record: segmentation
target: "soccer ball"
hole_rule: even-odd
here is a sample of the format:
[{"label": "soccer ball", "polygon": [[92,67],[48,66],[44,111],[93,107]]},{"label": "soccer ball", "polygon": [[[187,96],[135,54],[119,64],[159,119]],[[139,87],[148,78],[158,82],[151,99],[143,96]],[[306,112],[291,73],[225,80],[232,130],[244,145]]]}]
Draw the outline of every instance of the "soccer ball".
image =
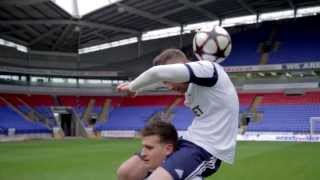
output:
[{"label": "soccer ball", "polygon": [[229,55],[231,51],[231,39],[229,34],[225,29],[220,26],[215,26],[211,31],[199,30],[195,35],[193,41],[193,50],[198,60],[207,60],[212,61],[218,63],[220,63],[226,59]]}]

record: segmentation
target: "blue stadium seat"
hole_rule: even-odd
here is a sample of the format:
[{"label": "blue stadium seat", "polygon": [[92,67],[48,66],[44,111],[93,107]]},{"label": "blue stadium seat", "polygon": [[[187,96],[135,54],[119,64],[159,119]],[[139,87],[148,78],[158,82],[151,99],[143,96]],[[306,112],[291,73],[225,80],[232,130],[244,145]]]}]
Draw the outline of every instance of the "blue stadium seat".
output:
[{"label": "blue stadium seat", "polygon": [[[265,112],[262,120],[256,123],[254,122],[249,123],[248,131],[269,131],[290,132],[310,132],[309,119],[311,117],[317,116],[318,118],[320,115],[320,104],[310,104],[302,105],[298,105],[263,105],[258,108],[258,112],[259,111]],[[317,126],[315,130],[320,131],[320,126]]]},{"label": "blue stadium seat", "polygon": [[259,64],[261,54],[260,56],[259,48],[261,44],[267,40],[269,35],[271,31],[272,26],[268,23],[264,23],[259,25],[261,26],[250,29],[243,28],[245,29],[241,32],[237,32],[231,35],[232,41],[232,50],[230,56],[224,61],[222,63],[223,66],[232,66],[251,65],[255,65]]},{"label": "blue stadium seat", "polygon": [[221,65],[226,66],[258,65],[260,60],[261,54],[259,51],[259,47],[269,39],[273,28],[276,29],[274,40],[278,43],[278,48],[269,53],[269,59],[267,63],[270,64],[296,63],[320,61],[320,38],[319,34],[320,30],[320,25],[316,24],[320,21],[319,15],[314,17],[305,17],[292,20],[285,20],[277,22],[264,22],[256,25],[256,27],[250,26],[245,26],[238,28],[238,32],[231,33],[232,43],[232,50],[230,56]]},{"label": "blue stadium seat", "polygon": [[31,110],[26,106],[24,105],[20,105],[18,106],[17,106],[20,111],[26,114]]},{"label": "blue stadium seat", "polygon": [[136,106],[132,107],[124,107],[114,108],[109,114],[109,120],[105,123],[98,123],[95,127],[95,129],[99,131],[104,130],[137,130],[141,129],[153,114],[161,110],[162,109],[161,107],[149,106]]},{"label": "blue stadium seat", "polygon": [[193,113],[190,109],[186,107],[180,106],[181,107],[176,107],[173,111],[173,116],[172,123],[175,125],[176,129],[181,130],[186,130],[187,128],[191,123],[193,118],[194,118],[194,114]]},{"label": "blue stadium seat", "polygon": [[57,125],[55,119],[55,118],[51,110],[50,111],[50,107],[46,106],[38,106],[34,108],[35,110],[36,111],[42,115],[43,116],[47,118],[48,118],[49,122],[49,126],[52,127]]},{"label": "blue stadium seat", "polygon": [[320,26],[316,22],[320,20],[320,17],[306,17],[308,18],[303,18],[281,24],[279,27],[279,29],[277,41],[280,43],[277,51],[270,54],[269,64],[286,63],[294,63],[305,62],[320,61],[320,43],[319,45],[320,39],[319,33],[320,31]]},{"label": "blue stadium seat", "polygon": [[7,134],[6,129],[5,129],[1,127],[0,128],[0,135],[6,135]]},{"label": "blue stadium seat", "polygon": [[46,127],[42,124],[37,122],[31,122],[26,120],[10,108],[5,106],[0,108],[0,113],[2,116],[2,118],[0,120],[0,128],[7,130],[10,128],[14,128],[16,129],[15,133],[18,134],[37,133],[51,133],[51,130]]}]

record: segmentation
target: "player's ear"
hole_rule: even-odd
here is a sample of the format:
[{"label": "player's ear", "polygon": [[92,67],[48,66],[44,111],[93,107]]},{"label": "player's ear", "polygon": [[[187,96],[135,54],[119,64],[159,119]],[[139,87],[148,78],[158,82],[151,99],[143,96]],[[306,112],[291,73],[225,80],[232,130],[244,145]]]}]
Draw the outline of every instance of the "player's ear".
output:
[{"label": "player's ear", "polygon": [[166,144],[165,149],[166,156],[171,155],[169,154],[173,153],[174,149],[174,145],[172,144]]}]

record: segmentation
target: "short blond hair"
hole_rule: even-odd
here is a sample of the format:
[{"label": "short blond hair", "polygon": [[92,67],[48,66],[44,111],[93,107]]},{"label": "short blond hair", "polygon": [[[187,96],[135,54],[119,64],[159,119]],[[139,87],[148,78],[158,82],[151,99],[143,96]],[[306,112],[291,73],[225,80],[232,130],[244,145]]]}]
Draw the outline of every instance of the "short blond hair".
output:
[{"label": "short blond hair", "polygon": [[186,56],[182,51],[178,49],[174,49],[172,48],[173,49],[168,49],[164,51],[153,59],[153,65],[161,65],[173,63],[184,63],[188,62],[188,60]]}]

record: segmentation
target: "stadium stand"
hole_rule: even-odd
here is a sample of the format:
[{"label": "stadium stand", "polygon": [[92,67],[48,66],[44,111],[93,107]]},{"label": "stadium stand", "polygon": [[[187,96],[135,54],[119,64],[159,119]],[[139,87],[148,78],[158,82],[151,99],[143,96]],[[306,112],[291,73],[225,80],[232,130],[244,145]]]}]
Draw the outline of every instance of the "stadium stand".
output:
[{"label": "stadium stand", "polygon": [[[320,92],[310,92],[300,96],[288,96],[282,93],[272,93],[262,94],[263,98],[262,104],[258,108],[258,112],[263,112],[263,119],[257,122],[253,122],[249,123],[248,131],[269,131],[276,132],[274,131],[287,132],[310,132],[309,118],[315,116],[320,116]],[[242,112],[246,110],[247,103],[241,104]],[[320,130],[319,126],[315,130]]]},{"label": "stadium stand", "polygon": [[115,108],[111,113],[110,111],[109,120],[105,123],[101,124],[97,124],[96,129],[97,130],[137,130],[141,129],[153,114],[161,110],[162,108],[163,107],[151,106],[142,106],[138,107],[121,107]]},{"label": "stadium stand", "polygon": [[[319,33],[320,29],[320,25],[313,23],[320,20],[320,18],[316,16],[317,17],[306,17],[294,19],[269,22],[264,22],[260,24],[249,26],[233,27],[235,32],[231,34],[232,38],[232,51],[227,61],[223,61],[222,65],[226,66],[259,65],[263,46],[269,54],[269,58],[266,64],[296,63],[318,61],[320,60],[320,53],[318,50],[320,47],[319,43],[320,39]],[[274,35],[272,38],[272,33],[274,30]],[[311,28],[305,28],[307,27],[313,27]]]},{"label": "stadium stand", "polygon": [[8,133],[4,130],[6,129],[0,128],[0,135],[4,135]]},{"label": "stadium stand", "polygon": [[[248,131],[269,131],[273,132],[277,131],[284,132],[310,132],[310,128],[309,119],[310,117],[319,116],[320,112],[319,104],[309,104],[289,105],[291,104],[284,105],[280,104],[280,105],[275,104],[273,105],[263,105],[260,107],[260,111],[264,112],[263,120],[259,122],[255,123],[249,123]],[[319,130],[319,128],[315,130]]]},{"label": "stadium stand", "polygon": [[[301,96],[288,96],[282,93],[274,93],[258,94],[265,97],[258,109],[259,112],[263,112],[263,119],[258,122],[250,122],[248,130],[251,131],[270,131],[293,132],[309,132],[309,117],[314,116],[320,116],[319,112],[320,96],[319,92],[311,92]],[[164,104],[161,106],[153,106],[147,102],[143,102],[143,96],[138,98],[140,98],[139,105],[135,105],[134,101],[130,102],[130,99],[126,99],[126,103],[131,105],[129,106],[126,105],[115,108],[110,112],[109,121],[105,123],[96,125],[96,130],[100,131],[103,130],[137,130],[143,127],[144,123],[152,116],[152,114],[163,110]],[[194,115],[188,108],[180,105],[174,109],[172,114],[173,118],[172,121],[179,130],[185,130],[190,123]],[[245,112],[254,98],[257,94],[251,93],[240,94],[241,112]],[[153,97],[154,100],[161,97]]]},{"label": "stadium stand", "polygon": [[51,130],[46,127],[41,123],[28,121],[23,118],[18,114],[10,108],[2,105],[0,108],[0,112],[2,116],[1,120],[0,121],[0,128],[4,130],[4,132],[7,132],[9,128],[14,128],[16,134],[20,134],[37,133],[51,133]]},{"label": "stadium stand", "polygon": [[251,65],[255,65],[259,64],[261,53],[259,49],[259,48],[268,38],[269,34],[271,31],[271,25],[266,23],[264,23],[250,28],[242,27],[244,28],[239,28],[239,32],[234,32],[236,33],[231,34],[232,42],[232,51],[229,57],[228,56],[228,61],[225,61],[221,64],[224,66],[230,66]]},{"label": "stadium stand", "polygon": [[320,19],[319,17],[306,17],[304,18],[300,18],[286,22],[281,23],[278,27],[278,32],[277,41],[279,42],[279,46],[271,55],[269,61],[270,64],[289,63],[309,62],[316,61],[320,61],[320,44],[319,46],[320,37],[319,35],[320,27],[317,23]]},{"label": "stadium stand", "polygon": [[[309,118],[313,116],[320,116],[320,92],[310,92],[300,96],[288,96],[283,93],[268,93],[262,94],[248,93],[240,94],[240,111],[245,112],[256,95],[264,96],[262,103],[258,108],[258,112],[263,112],[263,119],[257,122],[252,122],[249,124],[248,131],[270,131],[293,132],[309,132]],[[151,106],[152,104],[148,106],[136,106],[131,103],[131,106],[124,107],[122,106],[114,109],[110,114],[108,123],[96,126],[96,130],[117,130],[121,129],[125,130],[132,129],[136,130],[143,127],[143,125],[153,113],[161,110],[164,106]],[[179,130],[185,130],[190,123],[194,115],[189,109],[183,106],[179,106],[174,109],[172,121]],[[126,103],[130,103],[128,99]],[[146,105],[147,102],[143,103]]]},{"label": "stadium stand", "polygon": [[[239,94],[240,104],[240,112],[245,113],[254,99],[258,95],[263,97],[261,104],[257,107],[257,111],[262,112],[264,117],[258,122],[250,121],[247,131],[265,131],[294,132],[309,132],[310,128],[309,123],[309,118],[315,116],[320,116],[320,92],[308,92],[299,96],[289,96],[282,93],[243,93]],[[101,122],[97,122],[94,127],[96,131],[113,130],[140,130],[148,120],[156,113],[163,111],[165,106],[173,102],[176,96],[170,95],[156,96],[139,96],[135,98],[116,96],[61,96],[59,97],[63,105],[72,107],[81,114],[85,109],[90,99],[95,99],[96,103],[91,113],[98,116],[102,109],[103,103],[106,99],[111,99],[111,106],[107,117],[108,121]],[[5,115],[0,122],[0,126],[1,134],[7,134],[8,128],[15,128],[17,133],[46,133],[51,132],[50,128],[46,127],[42,122],[32,122],[25,119],[15,112],[2,101],[0,101],[0,113]],[[15,99],[18,97],[22,99],[44,116],[50,119],[54,118],[50,109],[53,104],[52,96],[44,95],[33,95],[29,96],[18,94],[1,94],[7,98],[13,105],[18,106],[22,112],[27,112],[28,108]],[[183,106],[182,102],[176,106],[171,113],[172,121],[178,130],[185,130],[194,116],[191,110]],[[315,130],[320,130],[317,126]]]},{"label": "stadium stand", "polygon": [[111,100],[111,106],[109,109],[109,116],[107,117],[108,121],[104,122],[98,122],[94,128],[99,131],[104,130],[129,130],[127,129],[136,130],[142,128],[146,121],[150,119],[154,113],[161,111],[164,107],[172,102],[177,97],[170,95],[168,96],[139,96],[134,98],[117,96],[60,96],[59,98],[63,105],[73,107],[81,118],[86,109],[88,104],[91,99],[95,100],[95,105],[90,113],[92,113],[98,116],[101,112],[103,104],[107,98]]},{"label": "stadium stand", "polygon": [[[0,134],[7,134],[10,127],[16,128],[18,133],[42,132],[50,132],[53,127],[58,125],[51,110],[51,106],[65,106],[73,108],[86,127],[93,124],[88,123],[88,117],[93,116],[98,117],[103,110],[104,103],[108,98],[112,101],[104,122],[97,122],[94,127],[97,131],[110,130],[138,130],[155,114],[164,110],[166,106],[172,102],[176,96],[168,95],[139,96],[135,98],[122,97],[114,92],[113,96],[103,96],[75,95],[64,95],[58,96],[44,95],[0,94],[1,97],[18,109],[21,114],[15,111],[5,103],[1,102],[1,114],[4,113],[4,118],[0,120]],[[264,63],[272,64],[319,61],[320,55],[319,35],[320,27],[316,22],[320,21],[320,16],[313,16],[275,21],[268,21],[245,25],[230,27],[233,48],[230,57],[221,65],[228,66],[257,65],[262,63],[261,58],[263,53],[268,53],[268,58]],[[259,121],[249,123],[248,131],[270,131],[309,132],[309,117],[314,116],[319,116],[320,92],[310,92],[300,96],[287,96],[283,93],[269,93],[240,93],[240,113],[246,113],[257,95],[263,96],[263,101],[257,106],[257,111],[262,112],[264,117]],[[125,47],[113,48],[109,51],[105,50],[81,55],[81,61],[100,62],[89,66],[88,70],[108,70],[118,72],[126,71],[128,76],[133,77],[152,65],[150,60],[161,51],[161,49],[175,43],[177,47],[189,46],[192,41],[192,32],[188,35],[169,37],[167,39],[144,41],[143,46],[147,47],[137,54],[135,43]],[[76,67],[87,71],[85,63],[65,66],[54,59],[73,58],[77,56],[68,56],[64,57],[65,53],[56,53],[54,57],[52,53],[38,53],[27,55],[7,47],[0,47],[4,52],[1,57],[4,64],[7,60],[14,59],[19,62],[28,58],[28,66],[17,64],[26,69],[32,67],[54,69],[64,68],[72,70]],[[180,131],[186,129],[195,115],[181,103],[171,112],[172,121]],[[26,81],[24,85],[50,85],[50,81],[44,83],[37,80],[33,81]],[[89,77],[77,77],[66,74],[58,78],[73,78],[73,80],[89,80]],[[47,66],[46,62],[38,64],[38,60],[42,58],[59,65],[55,67]],[[105,57],[112,59],[120,58],[122,60],[104,62]],[[37,75],[26,73],[26,79]],[[2,78],[4,84],[13,82]],[[67,87],[68,83],[60,83],[61,87]],[[192,52],[190,48],[186,48],[186,52]],[[106,77],[96,76],[99,80]],[[120,53],[128,51],[129,55]],[[26,117],[34,120],[34,122],[29,121]],[[50,123],[46,123],[44,119],[48,119]],[[78,46],[74,52],[78,53]],[[316,69],[314,74],[320,73]],[[92,83],[90,87],[96,87]],[[78,85],[78,89],[83,88]],[[139,56],[132,55],[139,54]]]},{"label": "stadium stand", "polygon": [[176,107],[173,112],[173,117],[172,122],[178,130],[186,130],[189,124],[191,124],[192,120],[194,116],[193,112],[190,109],[183,106],[178,106],[180,107]]},{"label": "stadium stand", "polygon": [[16,128],[16,133],[20,134],[29,133],[50,133],[52,127],[57,126],[52,113],[50,110],[51,105],[52,107],[52,102],[50,96],[46,95],[33,95],[27,96],[29,95],[15,94],[1,94],[2,98],[12,105],[11,107],[9,106],[1,100],[4,104],[1,105],[1,113],[4,113],[5,117],[1,121],[1,125],[2,123],[4,129],[12,128]]}]

